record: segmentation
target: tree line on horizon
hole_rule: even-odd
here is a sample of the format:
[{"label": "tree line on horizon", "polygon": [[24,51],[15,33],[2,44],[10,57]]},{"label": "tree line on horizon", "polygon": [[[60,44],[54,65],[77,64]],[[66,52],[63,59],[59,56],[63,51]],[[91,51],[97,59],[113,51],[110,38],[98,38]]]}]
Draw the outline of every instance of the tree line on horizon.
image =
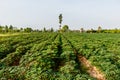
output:
[{"label": "tree line on horizon", "polygon": [[100,25],[97,30],[96,30],[92,28],[88,30],[84,30],[84,28],[81,28],[80,31],[82,33],[120,33],[120,29],[114,28],[116,29],[102,29],[102,27]]},{"label": "tree line on horizon", "polygon": [[0,24],[0,33],[8,33],[21,32],[54,32],[54,29],[52,28],[47,30],[45,27],[41,30],[37,29],[32,29],[31,27],[21,28],[23,27],[19,28],[15,27],[11,25],[9,27],[8,25],[2,26]]},{"label": "tree line on horizon", "polygon": [[8,33],[21,32],[53,32],[57,31],[60,32],[58,31],[65,32],[74,32],[87,33],[120,33],[120,29],[115,28],[117,29],[102,29],[102,28],[100,25],[97,30],[93,29],[93,28],[88,30],[84,30],[84,28],[80,28],[80,30],[70,30],[68,25],[66,25],[60,26],[60,29],[58,30],[54,30],[53,28],[49,29],[46,29],[45,26],[42,30],[36,29],[35,30],[30,27],[23,28],[19,28],[19,29],[16,27],[11,26],[13,25],[8,26],[6,25],[4,26],[0,26],[0,33]]}]

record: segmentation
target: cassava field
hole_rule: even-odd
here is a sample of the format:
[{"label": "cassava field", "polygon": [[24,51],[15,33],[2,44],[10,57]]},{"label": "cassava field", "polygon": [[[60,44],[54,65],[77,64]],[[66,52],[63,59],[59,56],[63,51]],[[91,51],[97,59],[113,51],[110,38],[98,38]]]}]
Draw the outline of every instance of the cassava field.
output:
[{"label": "cassava field", "polygon": [[19,34],[11,35],[0,35],[0,80],[120,80],[120,34],[114,33],[116,34],[108,33],[88,33],[68,32],[64,33],[50,32],[42,32],[38,33]]}]

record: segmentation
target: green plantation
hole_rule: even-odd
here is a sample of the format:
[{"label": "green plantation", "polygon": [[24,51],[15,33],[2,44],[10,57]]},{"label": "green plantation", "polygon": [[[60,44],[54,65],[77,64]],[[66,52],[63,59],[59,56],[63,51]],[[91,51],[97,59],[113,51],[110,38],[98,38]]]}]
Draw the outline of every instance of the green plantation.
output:
[{"label": "green plantation", "polygon": [[[120,34],[118,33],[89,33],[69,32],[60,33],[58,32],[30,32],[32,33],[25,34],[21,34],[5,36],[0,36],[0,80],[120,80]],[[81,56],[85,58],[91,65],[91,67],[95,67],[100,73],[103,77],[99,77],[99,73],[96,77],[89,71],[90,69],[85,63],[79,56]],[[93,71],[95,71],[94,68]]]}]

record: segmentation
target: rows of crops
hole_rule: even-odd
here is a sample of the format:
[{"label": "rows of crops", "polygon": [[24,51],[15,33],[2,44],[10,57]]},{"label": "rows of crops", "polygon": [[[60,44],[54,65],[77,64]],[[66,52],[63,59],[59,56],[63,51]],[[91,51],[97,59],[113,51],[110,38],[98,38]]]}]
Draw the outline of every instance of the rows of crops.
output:
[{"label": "rows of crops", "polygon": [[95,80],[95,78],[93,78],[84,70],[80,67],[80,63],[77,58],[73,48],[66,38],[61,34],[57,33],[33,33],[29,34],[19,35],[14,36],[6,37],[1,38],[0,43],[1,43],[0,47],[0,79],[6,80],[10,79],[15,80],[17,79],[22,80],[86,80],[90,79],[91,80]]},{"label": "rows of crops", "polygon": [[78,53],[86,57],[89,61],[103,72],[107,80],[120,80],[120,34],[87,34],[71,33],[69,33],[64,34],[71,42],[75,46],[78,51]]},{"label": "rows of crops", "polygon": [[82,55],[90,61],[92,65],[96,66],[105,76],[106,80],[120,80],[120,34],[83,34],[70,32],[68,33],[60,33],[40,32],[42,33],[37,33],[23,34],[11,36],[0,37],[0,79],[3,80],[96,80],[95,78],[91,77],[89,73],[87,73],[87,69],[82,66],[81,67],[81,63],[78,59],[77,55]]}]

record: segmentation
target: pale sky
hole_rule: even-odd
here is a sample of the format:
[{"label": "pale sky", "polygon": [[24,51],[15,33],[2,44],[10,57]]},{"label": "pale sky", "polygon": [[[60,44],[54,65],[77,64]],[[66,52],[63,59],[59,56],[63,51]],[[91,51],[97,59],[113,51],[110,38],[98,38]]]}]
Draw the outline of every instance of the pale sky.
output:
[{"label": "pale sky", "polygon": [[82,27],[85,29],[89,29],[94,28],[92,29],[97,29],[98,26],[100,26],[105,29],[113,28],[120,28],[120,0],[0,0],[0,25],[12,25],[16,27],[30,27],[36,29],[42,29],[45,27],[48,29],[52,27],[55,29],[58,29],[59,27],[59,21],[58,17],[61,12],[63,15],[63,25],[68,25],[70,29],[79,29]]}]

